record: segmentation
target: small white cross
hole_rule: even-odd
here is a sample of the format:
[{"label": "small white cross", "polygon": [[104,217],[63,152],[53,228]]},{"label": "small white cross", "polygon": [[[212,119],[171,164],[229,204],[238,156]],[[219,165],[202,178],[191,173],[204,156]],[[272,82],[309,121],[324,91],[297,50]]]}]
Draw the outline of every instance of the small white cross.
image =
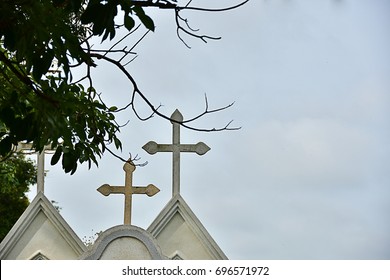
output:
[{"label": "small white cross", "polygon": [[[45,151],[51,151],[50,149],[50,145],[46,145],[42,151],[41,153],[37,153],[37,195],[40,192],[44,193],[44,180],[45,172],[44,165],[45,155]],[[32,144],[30,143],[18,143],[18,145],[16,149],[18,151],[31,151],[34,153],[36,153],[33,149]]]}]

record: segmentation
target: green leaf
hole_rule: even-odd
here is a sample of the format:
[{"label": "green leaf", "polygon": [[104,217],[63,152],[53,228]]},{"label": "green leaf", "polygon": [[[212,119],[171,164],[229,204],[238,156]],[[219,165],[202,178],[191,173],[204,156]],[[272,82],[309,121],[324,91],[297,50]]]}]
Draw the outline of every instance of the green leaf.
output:
[{"label": "green leaf", "polygon": [[114,138],[114,143],[116,148],[122,150],[122,144],[120,140],[116,138]]},{"label": "green leaf", "polygon": [[110,121],[114,121],[115,120],[115,116],[112,114],[108,114],[108,118]]},{"label": "green leaf", "polygon": [[[13,49],[15,48],[16,41],[15,37],[15,33],[8,29],[5,29],[3,34],[0,35],[3,35],[4,33],[4,45],[6,48]],[[19,39],[22,40],[24,39]]]},{"label": "green leaf", "polygon": [[128,15],[125,14],[124,19],[124,24],[128,31],[131,31],[134,27],[135,26],[135,22],[133,18]]},{"label": "green leaf", "polygon": [[148,15],[144,14],[140,19],[146,28],[152,31],[155,31],[155,26],[153,21]]},{"label": "green leaf", "polygon": [[138,17],[142,23],[143,23],[146,28],[152,31],[156,30],[155,29],[155,26],[153,21],[149,16],[145,14],[144,9],[143,11],[142,7],[136,6],[134,9],[135,12]]},{"label": "green leaf", "polygon": [[82,4],[82,1],[80,0],[71,0],[70,3],[70,5],[73,11],[78,11],[80,8]]},{"label": "green leaf", "polygon": [[98,108],[103,110],[107,107],[105,105],[96,100],[92,103]]},{"label": "green leaf", "polygon": [[33,59],[33,73],[32,73],[35,80],[39,81],[43,75],[47,73],[51,65],[54,58],[54,54],[53,50],[49,49],[48,48],[45,52],[40,55],[36,55]]},{"label": "green leaf", "polygon": [[1,140],[0,143],[0,154],[1,156],[5,156],[11,151],[12,145],[12,139],[8,136],[7,136]]},{"label": "green leaf", "polygon": [[82,14],[80,19],[82,24],[88,24],[94,22],[96,18],[97,15],[98,17],[100,10],[101,12],[101,5],[100,3],[96,3],[96,1],[90,1],[86,9],[83,14]]},{"label": "green leaf", "polygon": [[15,121],[15,114],[13,110],[11,108],[7,107],[6,108],[2,108],[2,110],[0,112],[0,120],[5,123],[4,124],[8,126],[12,125]]},{"label": "green leaf", "polygon": [[112,40],[115,36],[115,29],[114,24],[108,24],[110,25],[106,27],[106,30],[104,35],[102,39],[102,42],[108,38],[108,35],[110,35],[110,40]]},{"label": "green leaf", "polygon": [[77,167],[77,158],[73,155],[74,154],[70,152],[68,153],[64,153],[62,159],[62,163],[65,173],[67,173],[71,172],[71,175],[76,171]]},{"label": "green leaf", "polygon": [[61,156],[62,152],[62,147],[60,146],[58,146],[55,153],[54,154],[51,159],[51,165],[53,165],[57,164],[57,163],[59,160]]}]

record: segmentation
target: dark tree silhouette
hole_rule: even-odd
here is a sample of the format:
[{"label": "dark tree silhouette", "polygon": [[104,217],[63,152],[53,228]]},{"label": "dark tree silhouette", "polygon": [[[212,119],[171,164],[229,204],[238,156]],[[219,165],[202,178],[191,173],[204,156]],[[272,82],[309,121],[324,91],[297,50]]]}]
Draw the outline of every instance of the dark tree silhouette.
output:
[{"label": "dark tree silhouette", "polygon": [[[235,9],[245,4],[248,0],[231,7],[216,9],[194,6],[194,0],[185,2],[168,0],[1,0],[0,6],[0,158],[4,159],[12,153],[15,146],[21,141],[31,143],[36,151],[41,152],[46,144],[56,150],[50,163],[55,164],[61,160],[64,171],[72,174],[76,171],[78,163],[88,162],[98,164],[98,160],[106,150],[119,158],[109,145],[113,144],[119,151],[122,147],[119,135],[121,126],[116,122],[116,113],[129,109],[141,120],[146,120],[155,115],[171,120],[159,111],[160,106],[153,105],[126,67],[134,56],[134,49],[147,33],[155,29],[153,19],[146,14],[147,9],[173,10],[179,39],[188,47],[184,36],[191,36],[203,41],[216,40],[221,38],[202,34],[192,26],[182,13],[187,10],[202,12],[219,12]],[[111,63],[132,85],[128,103],[120,107],[107,107],[94,85],[94,77],[90,69],[99,67],[100,60]],[[192,126],[191,122],[206,115],[228,108],[233,104],[220,108],[210,109],[206,97],[204,111],[199,115],[183,121],[181,125],[191,129],[206,131],[215,131],[237,129],[231,126],[231,122],[219,128],[199,128]],[[150,116],[141,117],[134,103],[135,97],[139,97],[150,107]],[[121,47],[123,42],[130,36],[138,36],[142,29],[147,30],[132,47]],[[110,42],[110,46],[106,49],[92,43],[97,37],[101,38],[101,42]],[[75,82],[73,74],[81,69],[86,74]],[[118,38],[119,31],[123,29],[127,31],[126,35]]]}]

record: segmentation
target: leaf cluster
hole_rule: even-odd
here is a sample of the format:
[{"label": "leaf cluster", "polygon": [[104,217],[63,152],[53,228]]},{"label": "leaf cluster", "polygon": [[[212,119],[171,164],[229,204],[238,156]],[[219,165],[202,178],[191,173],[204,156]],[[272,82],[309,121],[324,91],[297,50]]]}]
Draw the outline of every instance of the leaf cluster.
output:
[{"label": "leaf cluster", "polygon": [[25,64],[27,73],[31,72],[34,79],[39,82],[43,75],[48,72],[54,59],[64,68],[65,74],[69,75],[69,57],[80,62],[92,63],[88,56],[82,49],[80,45],[80,39],[85,36],[85,31],[78,24],[77,19],[81,10],[82,0],[2,0],[0,6],[1,15],[0,28],[0,37],[3,41],[4,48],[9,52],[14,54],[12,62]]},{"label": "leaf cluster", "polygon": [[51,161],[55,165],[62,156],[62,165],[65,171],[73,174],[77,168],[77,162],[97,163],[97,157],[101,156],[108,144],[113,142],[117,148],[121,149],[121,143],[116,135],[120,128],[115,121],[115,117],[113,111],[117,108],[108,108],[98,97],[94,89],[85,90],[81,84],[70,84],[63,78],[51,76],[39,83],[43,96],[37,95],[26,86],[22,84],[18,84],[15,75],[5,67],[0,65],[0,70],[9,78],[1,80],[0,89],[0,156],[5,157],[12,151],[12,147],[23,141],[32,142],[36,150],[41,151],[45,145],[50,144],[52,149],[57,149]]},{"label": "leaf cluster", "polygon": [[[115,113],[130,107],[140,120],[145,120],[155,115],[169,119],[156,108],[141,91],[135,80],[125,67],[124,59],[133,54],[133,48],[119,48],[118,44],[142,25],[149,31],[154,31],[155,27],[153,20],[145,12],[144,8],[149,7],[174,10],[178,35],[180,39],[179,31],[204,41],[217,38],[196,34],[196,30],[189,27],[187,19],[180,16],[180,12],[186,10],[209,11],[213,10],[189,7],[190,1],[185,6],[179,7],[176,0],[0,0],[0,161],[11,155],[18,142],[32,143],[33,149],[40,152],[49,144],[55,152],[50,163],[55,164],[61,161],[62,166],[66,173],[74,174],[79,163],[88,162],[89,166],[94,162],[97,166],[98,160],[106,150],[112,153],[107,145],[113,144],[117,150],[122,148],[121,140],[117,137],[120,127],[115,120]],[[99,60],[103,60],[115,66],[130,82],[133,89],[130,95],[130,103],[119,110],[115,107],[108,107],[94,89],[91,68],[96,67]],[[92,47],[91,41],[98,36],[104,41],[115,39],[118,29],[124,27],[129,33],[108,48],[103,50]],[[152,114],[144,119],[138,114],[134,104],[136,94],[150,107]],[[79,81],[74,81],[74,69],[82,69],[86,73]],[[206,110],[197,117],[190,119],[195,120],[203,115],[221,110],[209,110],[206,105]],[[226,126],[221,129],[196,129],[202,131],[217,131],[230,129]],[[188,121],[183,121],[181,125],[188,127]],[[239,5],[224,10],[229,10],[244,4],[247,0]],[[122,21],[117,18],[123,15]]]},{"label": "leaf cluster", "polygon": [[[5,0],[0,2],[0,158],[5,158],[20,141],[31,142],[37,151],[41,151],[45,145],[50,144],[56,150],[51,164],[57,163],[62,156],[62,166],[66,172],[75,173],[78,162],[97,163],[97,158],[103,154],[108,144],[113,143],[117,149],[121,149],[121,143],[116,134],[119,130],[114,114],[115,109],[107,107],[92,87],[85,90],[83,84],[72,82],[71,63],[94,66],[93,60],[83,47],[89,35],[91,24],[94,36],[104,34],[103,41],[109,33],[112,38],[116,32],[112,30],[118,1],[91,1],[87,2],[80,0]],[[131,1],[121,1],[121,7],[127,11],[125,18],[126,27],[131,30],[134,26],[129,15],[134,13],[151,28],[154,27],[150,18],[146,16],[141,8],[132,7]],[[55,64],[56,70],[52,71]]]},{"label": "leaf cluster", "polygon": [[0,241],[2,240],[29,204],[28,199],[25,194],[29,189],[29,186],[36,183],[36,168],[34,163],[31,159],[26,159],[24,155],[19,154],[15,154],[5,160],[0,162],[0,215],[1,219],[0,228]]},{"label": "leaf cluster", "polygon": [[124,12],[124,25],[130,32],[135,26],[134,16],[140,19],[147,29],[154,30],[153,20],[146,14],[141,6],[136,5],[130,0],[42,0],[2,0],[0,4],[1,17],[0,22],[0,37],[3,41],[4,48],[15,54],[15,61],[19,63],[25,63],[27,72],[32,71],[33,78],[37,81],[48,72],[55,58],[58,64],[63,67],[65,74],[69,74],[70,58],[80,63],[93,64],[91,57],[83,50],[82,45],[88,35],[91,24],[93,35],[102,36],[104,41],[109,35],[112,40],[115,35],[115,21],[119,5]]},{"label": "leaf cluster", "polygon": [[118,8],[119,6],[124,13],[123,23],[129,32],[135,27],[135,21],[133,18],[135,14],[147,29],[154,31],[155,27],[152,19],[147,15],[145,13],[142,7],[134,4],[132,0],[109,0],[105,1],[99,0],[90,0],[84,12],[81,17],[81,24],[92,24],[92,29],[93,35],[103,36],[102,40],[104,41],[109,36],[111,40],[115,37],[116,27],[115,19],[118,13]]}]

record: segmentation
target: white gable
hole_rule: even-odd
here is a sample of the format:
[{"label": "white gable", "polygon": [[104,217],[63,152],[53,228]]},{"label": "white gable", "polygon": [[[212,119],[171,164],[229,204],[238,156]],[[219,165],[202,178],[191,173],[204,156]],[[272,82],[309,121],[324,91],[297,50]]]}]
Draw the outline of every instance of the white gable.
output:
[{"label": "white gable", "polygon": [[96,241],[79,259],[96,260],[100,259],[103,260],[157,260],[166,259],[156,241],[150,233],[141,228],[130,225],[120,225],[111,228],[100,234]]},{"label": "white gable", "polygon": [[81,254],[86,250],[86,247],[42,192],[39,192],[38,194],[25,211],[4,239],[0,245],[0,259],[11,259],[15,260],[19,259],[23,260],[30,259],[78,259]]},{"label": "white gable", "polygon": [[163,254],[172,259],[200,259],[204,260],[211,259],[228,259],[195,215],[181,196],[178,194],[172,198],[149,227],[147,230],[156,238],[162,250]]}]

